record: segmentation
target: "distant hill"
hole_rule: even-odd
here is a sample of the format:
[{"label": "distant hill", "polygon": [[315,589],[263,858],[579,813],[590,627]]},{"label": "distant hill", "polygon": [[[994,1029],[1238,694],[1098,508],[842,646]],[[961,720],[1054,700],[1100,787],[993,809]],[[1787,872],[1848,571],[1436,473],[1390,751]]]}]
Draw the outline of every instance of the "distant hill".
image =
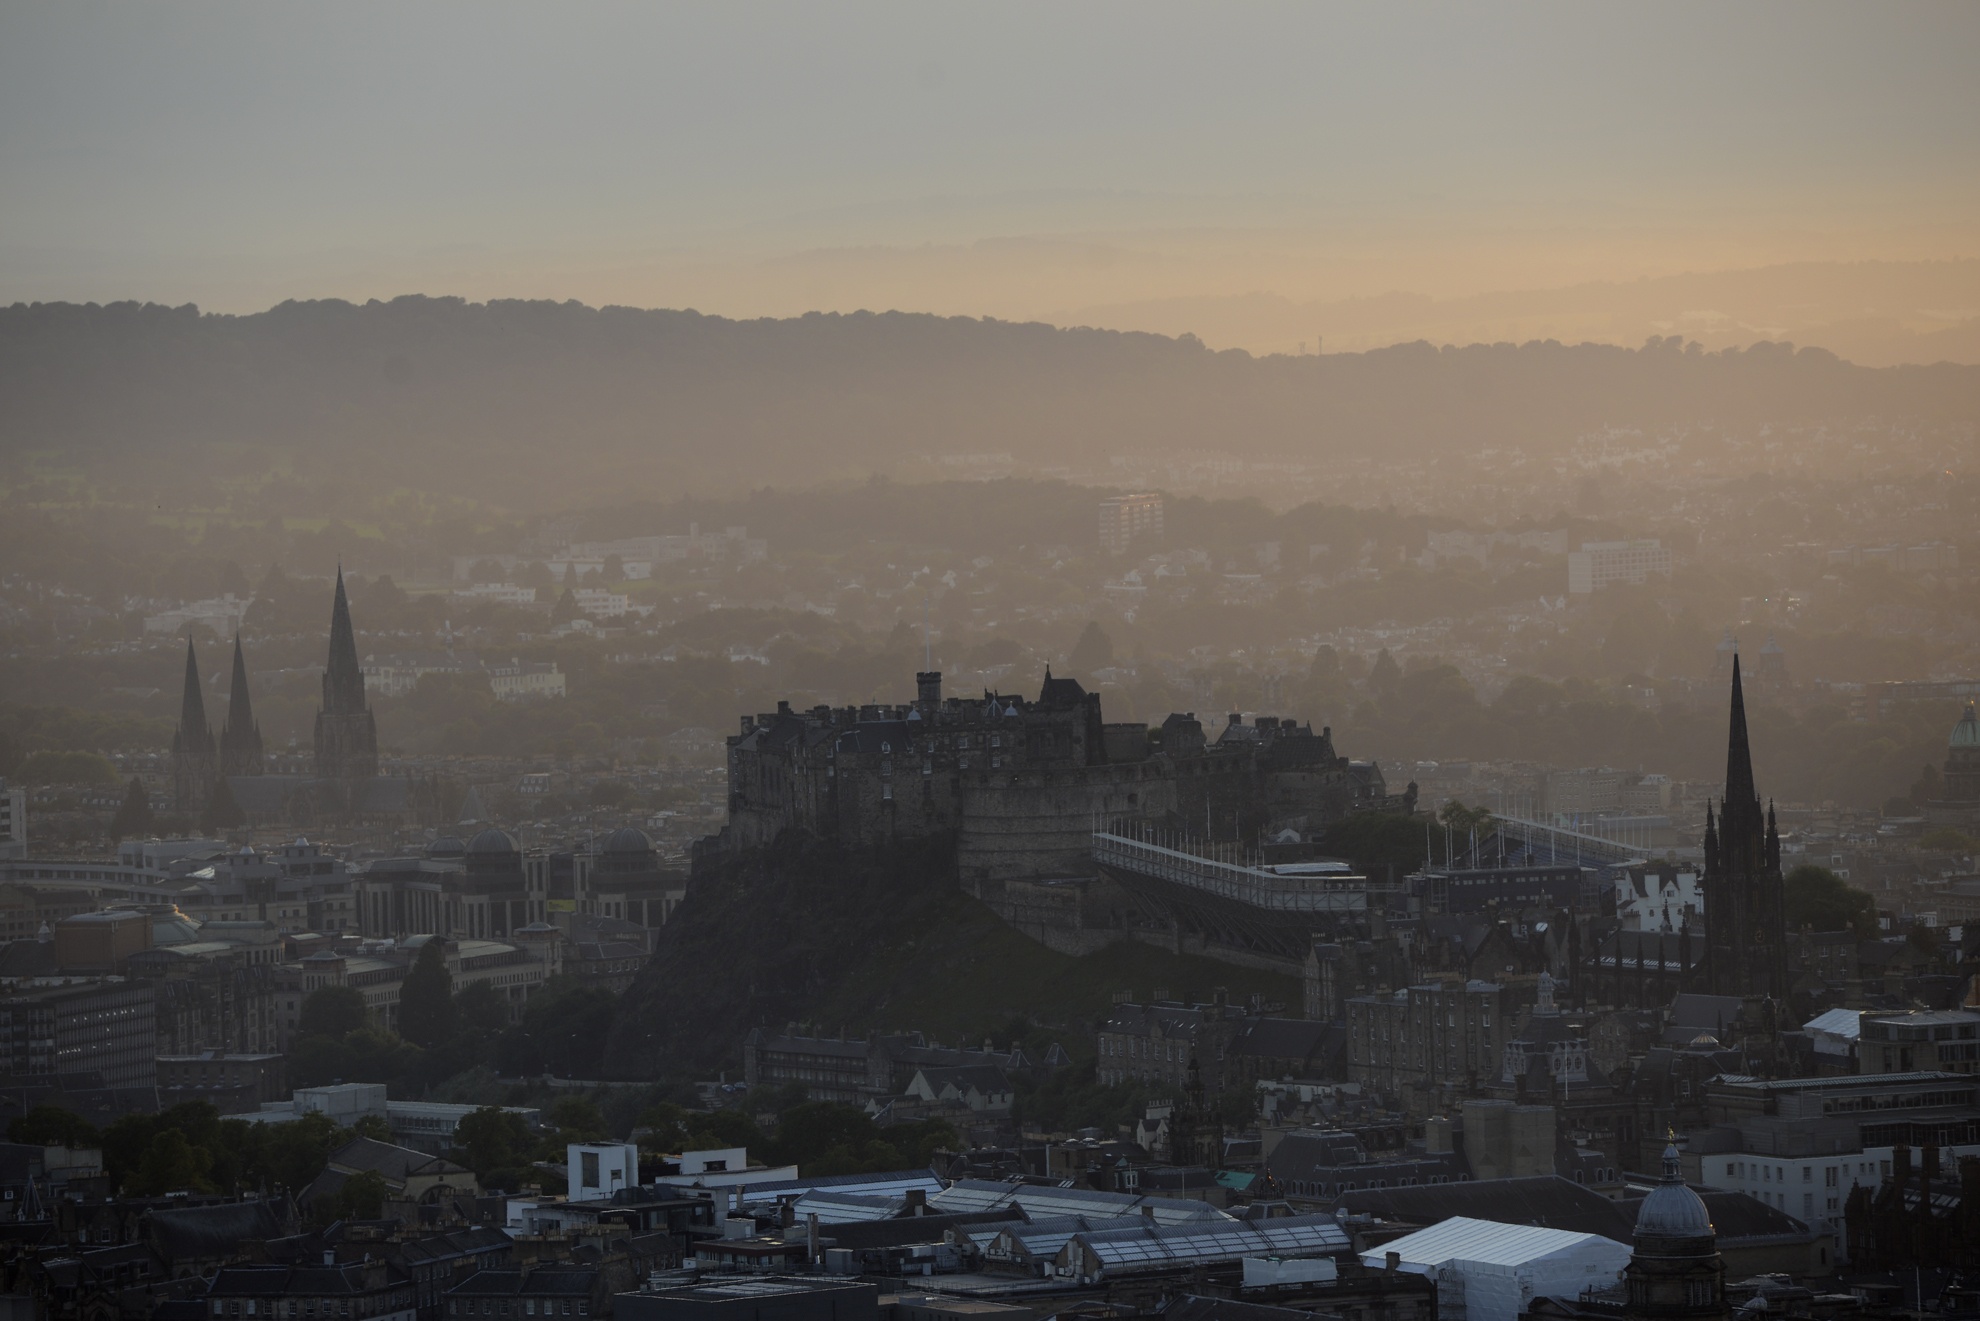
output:
[{"label": "distant hill", "polygon": [[1008,451],[1019,463],[1103,465],[1111,453],[1209,448],[1263,458],[1435,452],[1439,447],[1561,443],[1592,427],[1711,420],[1732,425],[1874,416],[1934,422],[1980,418],[1980,366],[1859,368],[1822,351],[1767,344],[1717,353],[1687,352],[1673,339],[1645,349],[1540,343],[1443,349],[1416,343],[1354,354],[1286,358],[1211,351],[1192,338],[892,313],[736,321],[684,312],[405,296],[387,303],[291,302],[251,316],[202,315],[190,306],[34,304],[0,309],[0,459],[38,452],[165,480],[285,461],[313,480],[412,486],[528,506],[732,490],[919,469],[930,456]]},{"label": "distant hill", "polygon": [[1318,338],[1338,352],[1424,339],[1440,344],[1554,339],[1638,346],[1650,337],[1678,334],[1712,351],[1771,339],[1818,345],[1862,365],[1980,361],[1980,259],[1930,261],[1799,262],[1759,268],[1685,273],[1623,282],[1589,282],[1558,288],[1505,290],[1444,299],[1399,292],[1374,297],[1301,301],[1270,293],[1177,297],[1085,306],[1047,316],[1056,325],[1094,325],[1167,334],[1193,333],[1214,346],[1287,353]]}]

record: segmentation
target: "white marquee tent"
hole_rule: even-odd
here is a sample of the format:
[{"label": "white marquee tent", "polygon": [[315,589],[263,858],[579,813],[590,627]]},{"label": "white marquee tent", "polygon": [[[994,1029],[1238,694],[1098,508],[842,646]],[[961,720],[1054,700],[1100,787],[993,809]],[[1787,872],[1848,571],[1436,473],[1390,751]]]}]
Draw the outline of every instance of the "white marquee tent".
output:
[{"label": "white marquee tent", "polygon": [[1630,1247],[1600,1235],[1455,1217],[1362,1254],[1364,1264],[1380,1270],[1391,1252],[1399,1255],[1399,1269],[1433,1278],[1438,1284],[1438,1312],[1443,1321],[1515,1321],[1535,1297],[1577,1298],[1590,1287],[1607,1288],[1616,1284],[1631,1255]]}]

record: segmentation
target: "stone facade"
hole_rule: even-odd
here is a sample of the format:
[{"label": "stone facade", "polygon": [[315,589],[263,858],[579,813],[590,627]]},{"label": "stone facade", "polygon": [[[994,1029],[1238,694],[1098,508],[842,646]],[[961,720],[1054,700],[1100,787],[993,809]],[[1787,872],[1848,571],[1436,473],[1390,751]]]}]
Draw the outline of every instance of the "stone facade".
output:
[{"label": "stone facade", "polygon": [[1103,721],[1099,695],[1048,671],[1037,699],[986,692],[979,698],[942,698],[940,673],[920,674],[913,704],[796,710],[782,703],[775,712],[743,717],[741,731],[728,740],[729,822],[698,857],[764,846],[788,828],[855,845],[955,833],[960,881],[982,897],[1010,879],[1091,874],[1090,838],[1097,825],[1124,818],[1158,823],[1215,841],[1254,840],[1264,831],[1314,833],[1354,810],[1394,806],[1377,767],[1336,756],[1330,732],[1267,716],[1247,724],[1234,714],[1213,741],[1193,715],[1173,715],[1158,729]]}]

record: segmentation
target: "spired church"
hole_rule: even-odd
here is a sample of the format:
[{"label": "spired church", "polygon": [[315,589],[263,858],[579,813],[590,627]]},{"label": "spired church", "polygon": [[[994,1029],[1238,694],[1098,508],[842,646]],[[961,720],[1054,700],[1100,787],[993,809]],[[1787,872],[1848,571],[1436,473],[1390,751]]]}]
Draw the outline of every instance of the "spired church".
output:
[{"label": "spired church", "polygon": [[410,824],[436,818],[441,804],[436,780],[379,774],[376,722],[367,698],[341,567],[337,575],[321,704],[315,720],[313,775],[266,774],[262,737],[253,716],[244,651],[238,634],[235,638],[227,715],[217,741],[208,725],[195,648],[188,638],[180,723],[172,742],[171,768],[175,808],[208,828],[341,823]]},{"label": "spired church", "polygon": [[1704,867],[1700,885],[1704,893],[1706,940],[1704,989],[1708,994],[1762,998],[1784,1003],[1789,990],[1786,956],[1787,929],[1780,843],[1772,803],[1763,812],[1754,779],[1739,665],[1734,659],[1725,793],[1716,817],[1708,805],[1704,841]]}]

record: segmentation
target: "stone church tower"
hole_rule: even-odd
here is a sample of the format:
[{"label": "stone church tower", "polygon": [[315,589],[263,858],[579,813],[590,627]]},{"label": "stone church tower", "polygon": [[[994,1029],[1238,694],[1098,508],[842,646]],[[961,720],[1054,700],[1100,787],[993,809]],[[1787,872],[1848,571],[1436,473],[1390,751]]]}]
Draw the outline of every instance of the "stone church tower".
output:
[{"label": "stone church tower", "polygon": [[252,712],[243,651],[238,633],[234,649],[228,713],[219,739],[218,754],[220,774],[224,776],[258,776],[264,773],[263,742]]},{"label": "stone church tower", "polygon": [[376,726],[366,696],[342,572],[339,567],[335,592],[328,658],[322,682],[322,701],[314,729],[314,760],[316,777],[321,780],[346,781],[376,777],[378,770]]},{"label": "stone church tower", "polygon": [[1788,989],[1786,962],[1786,923],[1779,840],[1771,804],[1763,811],[1754,783],[1739,665],[1733,665],[1729,742],[1725,792],[1716,820],[1708,807],[1701,886],[1704,892],[1706,938],[1706,990],[1711,994],[1784,999]]},{"label": "stone church tower", "polygon": [[1724,1297],[1724,1263],[1717,1249],[1715,1229],[1703,1200],[1683,1182],[1679,1152],[1671,1145],[1665,1150],[1663,1178],[1640,1205],[1634,1236],[1634,1250],[1625,1272],[1626,1298],[1623,1310],[1624,1321],[1726,1321],[1730,1314]]},{"label": "stone church tower", "polygon": [[212,732],[207,722],[195,650],[192,640],[188,636],[180,721],[172,742],[170,760],[175,811],[186,813],[198,812],[205,802],[216,773],[216,749]]}]

